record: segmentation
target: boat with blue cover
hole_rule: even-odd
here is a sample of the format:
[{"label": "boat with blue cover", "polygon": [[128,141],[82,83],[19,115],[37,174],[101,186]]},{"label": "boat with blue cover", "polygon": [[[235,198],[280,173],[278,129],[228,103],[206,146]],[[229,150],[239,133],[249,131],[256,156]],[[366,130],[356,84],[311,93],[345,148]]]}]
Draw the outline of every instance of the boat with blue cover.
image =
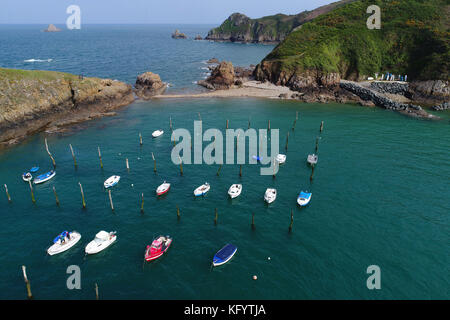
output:
[{"label": "boat with blue cover", "polygon": [[37,176],[33,181],[34,184],[38,184],[43,183],[51,179],[55,176],[56,172],[52,170],[44,174]]},{"label": "boat with blue cover", "polygon": [[22,177],[25,182],[27,182],[31,180],[32,178],[32,177],[31,173],[27,172],[25,173],[23,173]]},{"label": "boat with blue cover", "polygon": [[49,255],[53,255],[58,254],[67,250],[74,246],[81,239],[81,235],[78,232],[74,231],[70,232],[66,231],[64,231],[56,237],[53,241],[54,244],[50,247],[49,247],[47,251]]},{"label": "boat with blue cover", "polygon": [[253,159],[258,161],[259,163],[261,161],[261,157],[259,156],[253,155],[252,157]]},{"label": "boat with blue cover", "polygon": [[217,266],[222,265],[228,262],[235,254],[237,250],[237,247],[231,244],[227,244],[215,254],[213,260],[213,266]]},{"label": "boat with blue cover", "polygon": [[32,173],[34,173],[38,171],[39,170],[39,166],[34,166],[36,167],[32,167],[29,171]]},{"label": "boat with blue cover", "polygon": [[301,206],[305,206],[309,203],[311,199],[312,193],[308,193],[308,192],[301,191],[297,199],[297,203]]}]

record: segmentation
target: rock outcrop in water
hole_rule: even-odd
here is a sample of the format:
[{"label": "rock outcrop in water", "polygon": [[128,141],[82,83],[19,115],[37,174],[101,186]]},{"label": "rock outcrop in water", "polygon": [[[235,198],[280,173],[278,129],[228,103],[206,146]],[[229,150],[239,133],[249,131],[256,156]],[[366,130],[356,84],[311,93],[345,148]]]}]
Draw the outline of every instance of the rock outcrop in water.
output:
[{"label": "rock outcrop in water", "polygon": [[49,24],[48,28],[43,31],[46,32],[59,32],[62,30],[56,27],[52,24]]},{"label": "rock outcrop in water", "polygon": [[180,33],[178,29],[171,35],[172,38],[177,39],[186,39],[187,37],[184,33]]},{"label": "rock outcrop in water", "polygon": [[202,80],[198,81],[198,84],[210,89],[216,90],[227,89],[231,88],[235,82],[235,72],[233,66],[231,62],[222,61],[221,63],[212,70],[211,74],[206,80]]},{"label": "rock outcrop in water", "polygon": [[137,78],[135,86],[135,92],[138,97],[142,99],[147,100],[156,95],[160,95],[165,91],[167,87],[166,83],[162,82],[159,75],[151,72],[146,72],[146,73],[139,75]]},{"label": "rock outcrop in water", "polygon": [[36,132],[49,129],[56,130],[62,126],[112,114],[112,111],[122,106],[130,104],[134,99],[131,86],[117,80],[81,77],[66,73],[47,71],[36,71],[9,69],[0,68],[0,146],[10,145],[17,142]]}]

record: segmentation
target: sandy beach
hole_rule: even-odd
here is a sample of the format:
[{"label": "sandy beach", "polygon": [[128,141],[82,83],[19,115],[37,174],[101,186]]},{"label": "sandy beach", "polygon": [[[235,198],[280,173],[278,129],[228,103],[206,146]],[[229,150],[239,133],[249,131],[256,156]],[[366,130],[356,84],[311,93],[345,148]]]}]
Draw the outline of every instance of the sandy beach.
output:
[{"label": "sandy beach", "polygon": [[250,97],[273,98],[279,98],[280,94],[287,94],[287,97],[290,97],[295,92],[284,86],[278,86],[268,82],[262,83],[262,82],[251,80],[253,81],[248,81],[242,84],[242,87],[237,87],[224,90],[217,90],[208,92],[192,94],[167,94],[157,95],[152,98],[194,98],[217,97]]}]

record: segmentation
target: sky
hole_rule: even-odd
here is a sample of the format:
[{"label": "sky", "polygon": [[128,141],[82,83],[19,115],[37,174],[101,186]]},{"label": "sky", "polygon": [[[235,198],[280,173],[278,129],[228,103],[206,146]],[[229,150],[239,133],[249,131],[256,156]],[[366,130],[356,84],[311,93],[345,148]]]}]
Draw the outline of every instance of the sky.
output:
[{"label": "sky", "polygon": [[177,24],[220,24],[231,14],[235,12],[243,13],[252,18],[257,18],[278,13],[291,14],[296,14],[305,10],[311,10],[323,5],[336,1],[337,0],[0,0],[0,24],[65,24],[69,15],[65,10],[71,5],[78,5],[81,10],[81,23],[92,24],[159,24],[164,23]]}]

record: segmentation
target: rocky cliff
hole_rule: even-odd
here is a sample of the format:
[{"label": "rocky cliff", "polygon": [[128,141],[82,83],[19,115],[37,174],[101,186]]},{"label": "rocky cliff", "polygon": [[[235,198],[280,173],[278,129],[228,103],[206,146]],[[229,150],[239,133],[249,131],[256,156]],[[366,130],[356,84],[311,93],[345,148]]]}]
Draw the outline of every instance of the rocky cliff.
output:
[{"label": "rocky cliff", "polygon": [[66,73],[46,71],[32,71],[0,68],[0,145],[12,144],[25,138],[32,133],[98,117],[109,113],[118,107],[126,105],[134,101],[133,91],[130,85],[115,80],[94,78],[85,78]]},{"label": "rocky cliff", "polygon": [[220,26],[209,31],[205,39],[217,41],[246,42],[271,43],[277,43],[283,40],[291,31],[305,23],[342,5],[356,0],[343,0],[326,5],[311,11],[305,11],[296,15],[292,15],[278,14],[257,19],[252,19],[241,13],[234,13],[227,18]]},{"label": "rocky cliff", "polygon": [[[427,1],[413,0],[381,1],[377,0],[361,0],[345,4],[306,23],[289,34],[256,68],[255,77],[259,80],[288,85],[297,90],[305,87],[329,85],[334,86],[342,79],[357,81],[372,76],[376,73],[381,74],[387,71],[396,74],[407,74],[409,80],[417,81],[440,80],[448,84],[450,59],[449,22],[450,7],[447,0],[431,0]],[[382,29],[368,30],[366,23],[368,16],[365,9],[374,4],[378,5],[382,12]],[[418,84],[418,88],[424,87],[424,92],[438,92],[433,89],[429,90],[430,85],[423,85]],[[443,92],[449,89],[438,89]]]}]

